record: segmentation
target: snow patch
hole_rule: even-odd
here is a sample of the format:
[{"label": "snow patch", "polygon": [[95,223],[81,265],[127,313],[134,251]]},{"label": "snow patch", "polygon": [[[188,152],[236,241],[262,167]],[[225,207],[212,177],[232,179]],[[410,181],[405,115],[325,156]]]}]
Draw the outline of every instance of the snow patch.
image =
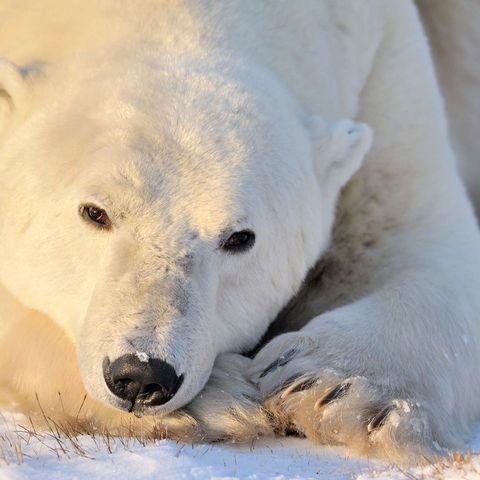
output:
[{"label": "snow patch", "polygon": [[[76,438],[82,455],[75,451],[66,440],[63,444],[66,452],[62,452],[56,440],[47,433],[42,437],[32,436],[22,443],[23,458],[19,463],[13,455],[7,464],[0,453],[0,480],[56,480],[81,479],[110,480],[117,477],[132,480],[162,479],[231,480],[304,480],[308,479],[327,480],[402,480],[406,478],[454,480],[472,480],[480,478],[480,454],[475,454],[470,458],[451,460],[442,460],[426,467],[409,469],[407,473],[379,462],[350,458],[342,448],[317,446],[305,439],[265,439],[248,446],[237,446],[228,444],[200,445],[186,445],[167,440],[160,440],[144,445],[134,440],[109,438],[102,443],[102,437],[81,436]],[[6,414],[2,425],[2,416],[0,411],[0,438],[12,438],[16,445],[20,438],[16,432],[22,432],[20,425],[28,426],[28,418]],[[480,450],[480,428],[476,439],[470,448],[474,452]]]},{"label": "snow patch", "polygon": [[144,352],[136,351],[135,354],[141,363],[148,363],[150,358],[148,354]]}]

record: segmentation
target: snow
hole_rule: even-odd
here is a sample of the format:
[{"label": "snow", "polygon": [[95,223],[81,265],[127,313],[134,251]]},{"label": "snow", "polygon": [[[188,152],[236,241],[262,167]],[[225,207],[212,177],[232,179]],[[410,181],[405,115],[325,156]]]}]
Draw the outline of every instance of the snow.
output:
[{"label": "snow", "polygon": [[[437,464],[404,472],[394,467],[389,467],[379,462],[347,458],[343,449],[316,446],[304,439],[266,439],[249,446],[241,446],[225,444],[197,445],[186,445],[167,440],[161,440],[144,445],[134,440],[84,436],[71,441],[65,438],[59,439],[47,433],[29,436],[21,426],[27,426],[23,417],[6,416],[0,431],[0,480],[31,480],[98,479],[127,478],[131,480],[156,479],[207,479],[284,480],[288,479],[351,480],[390,480],[432,478],[448,480],[480,480],[480,453],[473,453],[470,459],[443,460]],[[472,452],[480,452],[480,427],[477,436],[471,446]]]},{"label": "snow", "polygon": [[149,356],[147,353],[139,351],[136,351],[136,355],[140,362],[144,363],[148,363],[149,361]]}]

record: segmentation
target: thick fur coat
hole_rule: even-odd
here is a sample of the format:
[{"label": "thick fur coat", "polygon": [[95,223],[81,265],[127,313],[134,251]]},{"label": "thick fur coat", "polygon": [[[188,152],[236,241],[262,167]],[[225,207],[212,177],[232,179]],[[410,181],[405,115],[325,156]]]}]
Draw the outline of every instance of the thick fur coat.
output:
[{"label": "thick fur coat", "polygon": [[[460,179],[448,135],[446,117],[429,50],[415,5],[405,0],[262,1],[112,1],[4,0],[0,1],[0,152],[1,330],[0,379],[4,400],[29,411],[43,405],[58,421],[105,427],[114,432],[213,440],[221,439],[248,440],[259,435],[296,431],[320,443],[346,445],[350,452],[404,462],[462,447],[480,413],[480,284],[480,237],[473,210]],[[143,408],[118,396],[109,386],[105,365],[125,355],[163,359],[182,377],[181,386],[168,402]],[[92,205],[108,217],[107,229],[85,217]],[[248,248],[227,251],[230,239],[249,238]],[[243,356],[263,340],[263,347],[252,357]]]}]

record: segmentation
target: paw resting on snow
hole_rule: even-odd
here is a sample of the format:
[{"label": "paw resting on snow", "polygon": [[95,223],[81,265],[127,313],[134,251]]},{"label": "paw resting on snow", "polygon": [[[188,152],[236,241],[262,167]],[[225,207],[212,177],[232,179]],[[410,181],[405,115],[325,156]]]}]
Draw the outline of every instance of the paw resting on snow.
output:
[{"label": "paw resting on snow", "polygon": [[261,403],[260,391],[247,379],[246,373],[252,361],[248,358],[237,354],[222,354],[217,359],[212,374],[207,384],[199,395],[186,407],[185,412],[192,416],[197,423],[197,435],[201,441],[213,441],[226,440],[242,442],[247,442],[259,437],[273,435],[273,430],[269,415]]},{"label": "paw resting on snow", "polygon": [[346,446],[351,453],[385,458],[393,462],[408,463],[439,453],[435,449],[426,410],[415,399],[397,395],[379,381],[328,365],[328,355],[322,354],[317,338],[294,332],[282,335],[269,343],[255,357],[249,369],[250,378],[259,388],[265,407],[270,413],[275,423],[275,429],[280,434],[294,430],[314,441],[323,444]]}]

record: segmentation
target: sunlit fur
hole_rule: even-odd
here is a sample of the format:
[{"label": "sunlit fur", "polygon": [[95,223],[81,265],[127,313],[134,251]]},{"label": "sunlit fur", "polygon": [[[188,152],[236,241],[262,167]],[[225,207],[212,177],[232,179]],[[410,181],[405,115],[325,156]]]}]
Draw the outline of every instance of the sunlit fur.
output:
[{"label": "sunlit fur", "polygon": [[[1,329],[0,380],[5,403],[14,402],[25,411],[43,409],[59,421],[78,422],[86,427],[196,440],[245,439],[296,430],[321,443],[344,444],[353,452],[405,463],[464,444],[478,415],[480,348],[478,278],[480,267],[480,236],[449,145],[445,116],[429,52],[415,7],[410,1],[349,0],[290,2],[104,1],[61,1],[3,0],[0,9],[0,149]],[[167,360],[186,379],[173,399],[139,419],[125,412],[126,405],[109,391],[102,376],[102,360],[138,351]],[[232,255],[217,248],[229,233],[247,228],[255,232],[256,243],[248,252]],[[107,210],[113,229],[104,232],[85,222],[77,212],[85,202]],[[266,339],[278,334],[252,359],[239,355],[255,347],[278,316]],[[372,127],[376,141],[360,169],[372,139],[369,127],[341,119],[355,119]],[[392,406],[384,420],[371,423],[386,406]],[[333,391],[346,393],[331,400]]]}]

